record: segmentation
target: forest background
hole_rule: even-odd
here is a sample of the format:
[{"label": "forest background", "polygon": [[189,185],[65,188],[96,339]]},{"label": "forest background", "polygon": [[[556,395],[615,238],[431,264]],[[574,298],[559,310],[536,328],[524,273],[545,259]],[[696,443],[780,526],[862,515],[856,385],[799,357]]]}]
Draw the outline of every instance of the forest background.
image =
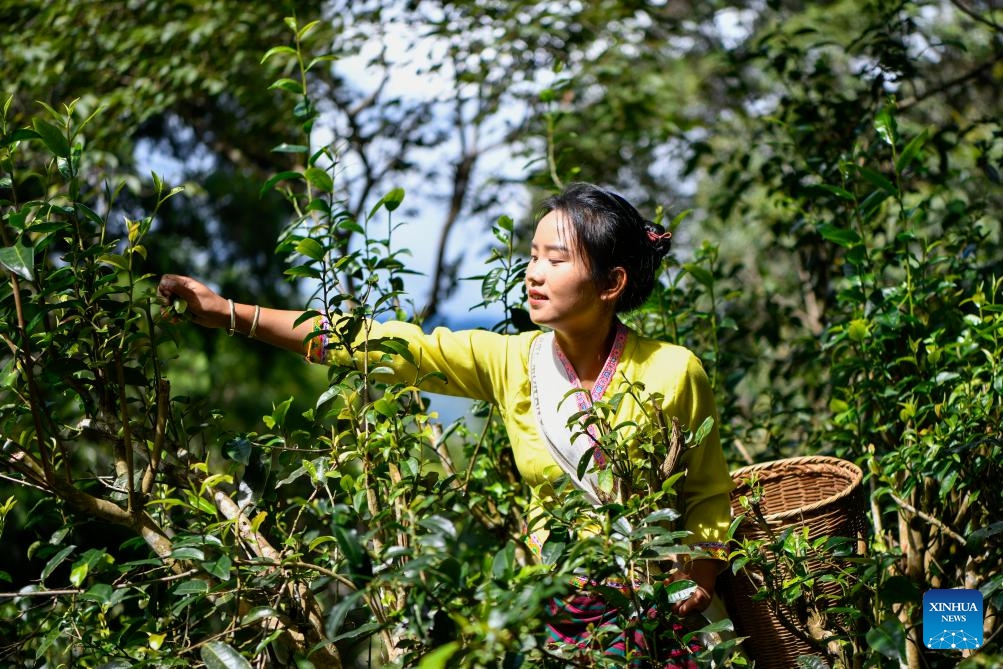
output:
[{"label": "forest background", "polygon": [[[0,290],[0,440],[0,663],[16,666],[208,666],[365,664],[514,666],[543,651],[527,641],[562,573],[590,560],[571,540],[545,574],[524,565],[515,536],[524,491],[505,473],[506,446],[490,411],[480,406],[445,424],[429,412],[458,412],[441,398],[421,399],[405,384],[370,392],[372,378],[307,366],[260,344],[166,321],[150,291],[161,272],[192,273],[238,301],[515,330],[527,326],[519,292],[520,259],[538,200],[561,183],[584,179],[613,187],[673,230],[674,253],[654,298],[629,321],[651,335],[688,345],[704,360],[718,394],[723,442],[733,467],[810,453],[856,461],[866,473],[867,552],[826,575],[840,586],[834,600],[812,601],[817,575],[797,571],[807,557],[840,548],[786,537],[776,547],[797,575],[765,594],[824,617],[814,666],[998,666],[1002,520],[1000,322],[1003,12],[993,2],[412,2],[153,2],[0,2],[3,122],[0,158],[4,285]],[[973,655],[927,650],[919,635],[923,591],[975,587],[985,596],[985,647]],[[769,566],[755,546],[742,546],[735,556]]]}]

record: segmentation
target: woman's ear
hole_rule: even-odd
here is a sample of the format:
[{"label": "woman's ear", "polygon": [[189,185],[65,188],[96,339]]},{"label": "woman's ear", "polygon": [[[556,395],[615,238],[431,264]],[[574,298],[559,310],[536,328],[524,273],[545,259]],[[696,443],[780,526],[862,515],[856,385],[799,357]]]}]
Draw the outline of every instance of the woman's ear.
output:
[{"label": "woman's ear", "polygon": [[611,270],[606,287],[600,291],[600,299],[615,304],[626,288],[627,284],[627,271],[622,267],[616,267]]}]

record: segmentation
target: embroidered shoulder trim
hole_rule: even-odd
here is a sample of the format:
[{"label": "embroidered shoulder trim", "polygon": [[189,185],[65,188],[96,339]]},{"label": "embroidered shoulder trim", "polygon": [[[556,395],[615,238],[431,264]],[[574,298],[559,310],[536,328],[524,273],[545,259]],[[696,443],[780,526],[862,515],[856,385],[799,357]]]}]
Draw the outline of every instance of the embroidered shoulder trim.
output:
[{"label": "embroidered shoulder trim", "polygon": [[[590,393],[581,388],[581,382],[573,366],[554,338],[553,343],[554,350],[566,373],[571,384],[581,390],[574,395],[580,412],[585,412],[597,401],[602,398],[613,379],[624,350],[628,331],[627,327],[621,323],[617,322],[613,345]],[[594,450],[594,461],[599,468],[603,468],[607,465],[605,457],[597,446]],[[594,425],[589,425],[587,429],[594,442],[598,444],[600,435]]]},{"label": "embroidered shoulder trim", "polygon": [[726,543],[716,542],[702,542],[690,544],[691,547],[697,548],[707,554],[709,558],[728,562],[728,549]]},{"label": "embroidered shoulder trim", "polygon": [[[586,410],[591,403],[600,400],[612,381],[623,353],[628,332],[627,327],[621,323],[617,322],[615,335],[613,344],[601,371],[598,376],[590,394],[584,392],[576,394],[580,410]],[[555,338],[553,343],[557,356],[565,370],[571,384],[581,388],[581,382],[572,364],[560,347]]]},{"label": "embroidered shoulder trim", "polygon": [[326,316],[320,315],[314,319],[313,333],[307,343],[306,356],[307,362],[322,363],[326,363],[326,355],[329,342],[330,330],[330,323]]},{"label": "embroidered shoulder trim", "polygon": [[607,389],[612,382],[614,376],[618,365],[624,351],[628,330],[626,326],[618,322],[616,325],[616,332],[613,344],[609,355],[592,389],[591,398],[593,402],[601,399]]}]

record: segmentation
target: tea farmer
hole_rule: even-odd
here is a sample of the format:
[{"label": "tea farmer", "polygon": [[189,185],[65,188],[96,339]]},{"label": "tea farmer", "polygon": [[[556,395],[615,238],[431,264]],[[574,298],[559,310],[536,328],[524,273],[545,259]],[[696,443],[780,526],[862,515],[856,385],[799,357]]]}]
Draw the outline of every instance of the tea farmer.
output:
[{"label": "tea farmer", "polygon": [[[578,463],[595,446],[585,429],[572,429],[575,414],[614,394],[622,382],[643,382],[646,392],[659,394],[666,425],[676,417],[684,430],[695,431],[710,417],[716,424],[700,444],[684,449],[679,466],[686,471],[679,493],[683,515],[680,521],[694,554],[671,578],[687,577],[697,585],[689,597],[673,605],[680,617],[704,611],[712,602],[716,577],[724,567],[732,483],[720,445],[713,392],[699,359],[685,348],[641,336],[624,325],[616,316],[638,308],[652,292],[662,259],[669,250],[669,234],[643,218],[622,196],[589,184],[573,184],[543,203],[525,276],[530,318],[546,330],[512,334],[438,328],[425,334],[418,325],[401,322],[370,323],[369,338],[395,337],[407,342],[413,363],[397,355],[390,365],[402,379],[423,378],[422,390],[487,401],[497,406],[508,434],[518,473],[535,491],[568,476],[593,504],[601,502],[596,473],[604,464],[598,450],[583,477],[578,478]],[[193,278],[165,274],[157,290],[166,301],[184,300],[195,323],[208,327],[225,328],[301,354],[316,363],[353,366],[361,363],[340,346],[327,317],[302,320],[303,311],[271,309],[227,300]],[[553,641],[586,644],[592,631],[610,620],[611,607],[584,586],[581,592],[551,603],[548,633]],[[646,408],[626,399],[617,405],[611,425],[643,421]],[[640,645],[643,656],[645,640],[617,638],[606,651],[621,654],[632,644]],[[538,550],[547,533],[534,530],[527,543]],[[658,666],[687,666],[676,663],[659,651]],[[572,389],[574,401],[564,401]]]}]

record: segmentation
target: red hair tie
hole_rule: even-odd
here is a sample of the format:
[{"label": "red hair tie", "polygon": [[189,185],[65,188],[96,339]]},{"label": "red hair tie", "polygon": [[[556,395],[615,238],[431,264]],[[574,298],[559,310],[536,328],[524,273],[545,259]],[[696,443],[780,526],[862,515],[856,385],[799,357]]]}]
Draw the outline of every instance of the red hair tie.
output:
[{"label": "red hair tie", "polygon": [[672,235],[671,231],[666,231],[662,233],[658,233],[653,229],[648,229],[647,233],[649,240],[653,243],[657,243],[660,241],[667,240],[671,239]]}]

